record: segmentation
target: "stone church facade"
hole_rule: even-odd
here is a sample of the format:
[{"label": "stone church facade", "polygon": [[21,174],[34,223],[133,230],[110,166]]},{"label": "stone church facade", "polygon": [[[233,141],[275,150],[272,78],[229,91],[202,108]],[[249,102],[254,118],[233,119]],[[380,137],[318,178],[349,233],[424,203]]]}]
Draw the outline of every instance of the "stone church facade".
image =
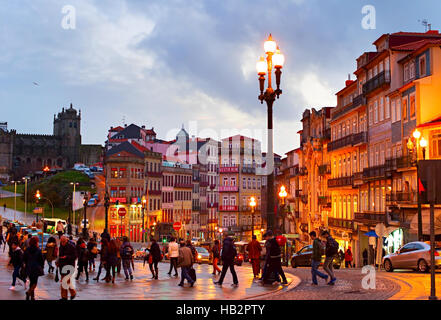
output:
[{"label": "stone church facade", "polygon": [[63,108],[61,112],[54,116],[53,125],[53,135],[39,134],[20,134],[13,130],[8,131],[6,125],[0,126],[0,180],[4,182],[9,180],[18,179],[28,174],[40,171],[45,167],[61,169],[65,169],[72,168],[76,162],[86,159],[92,163],[99,162],[101,158],[102,146],[98,145],[88,145],[88,148],[84,149],[88,154],[82,156],[81,133],[81,111],[77,111],[71,104],[69,108]]}]

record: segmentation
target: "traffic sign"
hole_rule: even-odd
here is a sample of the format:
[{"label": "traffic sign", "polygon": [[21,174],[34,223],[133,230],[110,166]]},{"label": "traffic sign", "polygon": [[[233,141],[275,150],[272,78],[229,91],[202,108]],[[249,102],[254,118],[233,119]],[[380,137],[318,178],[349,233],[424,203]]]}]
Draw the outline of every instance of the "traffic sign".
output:
[{"label": "traffic sign", "polygon": [[177,231],[178,231],[180,230],[182,226],[181,222],[174,222],[173,225],[173,229]]},{"label": "traffic sign", "polygon": [[33,209],[33,213],[38,213],[42,214],[43,212],[43,208],[41,207],[36,207]]},{"label": "traffic sign", "polygon": [[124,207],[118,209],[118,214],[120,217],[124,217],[127,213],[127,212],[126,208],[122,208]]}]

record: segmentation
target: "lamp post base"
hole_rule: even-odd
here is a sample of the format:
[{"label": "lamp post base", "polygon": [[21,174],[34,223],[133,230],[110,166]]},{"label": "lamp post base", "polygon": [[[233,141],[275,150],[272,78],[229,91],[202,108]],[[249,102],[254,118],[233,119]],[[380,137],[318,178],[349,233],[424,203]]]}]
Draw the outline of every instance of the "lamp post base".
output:
[{"label": "lamp post base", "polygon": [[427,299],[432,300],[437,300],[439,299],[435,296],[429,296],[429,298]]}]

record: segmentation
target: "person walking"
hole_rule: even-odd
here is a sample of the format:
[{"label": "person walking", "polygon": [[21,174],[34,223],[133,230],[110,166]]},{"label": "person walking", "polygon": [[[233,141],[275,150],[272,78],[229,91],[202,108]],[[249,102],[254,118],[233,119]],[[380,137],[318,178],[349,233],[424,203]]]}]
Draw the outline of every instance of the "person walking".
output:
[{"label": "person walking", "polygon": [[315,231],[313,231],[309,233],[310,236],[313,241],[313,249],[311,261],[312,286],[313,285],[318,285],[317,276],[318,276],[327,281],[328,277],[329,276],[322,273],[322,272],[318,271],[318,268],[321,262],[323,249],[321,241],[317,238],[317,235]]},{"label": "person walking", "polygon": [[252,235],[252,240],[247,244],[248,257],[251,263],[253,271],[254,277],[254,278],[259,277],[260,271],[260,256],[262,249],[259,242],[257,241],[257,237],[254,235]]},{"label": "person walking", "polygon": [[122,265],[122,261],[119,248],[123,245],[118,237],[114,239],[116,247],[118,248],[117,253],[116,271],[118,275],[120,274]]},{"label": "person walking", "polygon": [[262,280],[262,284],[263,286],[270,277],[273,272],[278,281],[279,276],[283,279],[282,284],[284,285],[288,284],[286,277],[282,268],[281,259],[282,255],[281,254],[281,250],[279,245],[271,230],[270,229],[267,233],[268,242],[266,262],[267,266],[267,269],[264,276]]},{"label": "person walking", "polygon": [[38,278],[44,274],[43,268],[44,266],[44,259],[40,248],[39,247],[39,241],[37,236],[33,236],[30,241],[30,245],[25,251],[23,256],[23,260],[25,267],[27,277],[29,277],[30,281],[30,285],[28,291],[26,291],[26,300],[35,300],[35,290],[37,286],[38,282]]},{"label": "person walking", "polygon": [[113,284],[115,281],[116,271],[117,267],[119,250],[118,243],[115,239],[112,239],[109,244],[108,249],[106,263],[106,282],[110,282],[110,280]]},{"label": "person walking", "polygon": [[322,236],[326,239],[326,245],[325,256],[326,256],[323,268],[330,277],[331,278],[329,282],[328,281],[328,285],[334,285],[336,281],[336,279],[333,268],[333,261],[338,251],[339,246],[337,242],[330,236],[329,232],[325,230],[325,231],[322,232]]},{"label": "person walking", "polygon": [[16,242],[15,244],[15,242],[11,244],[12,246],[12,254],[11,259],[13,268],[14,268],[12,276],[12,282],[11,286],[8,290],[15,290],[15,288],[17,277],[21,282],[25,289],[26,289],[26,280],[21,278],[20,273],[21,268],[23,267],[23,256],[24,256],[23,252]]},{"label": "person walking", "polygon": [[4,212],[6,212],[6,211],[7,206],[6,203],[3,204]]},{"label": "person walking", "polygon": [[[60,282],[61,284],[61,300],[68,300],[68,291],[70,294],[70,298],[71,300],[75,299],[76,295],[76,289],[75,291],[74,281],[70,281],[75,271],[75,267],[77,256],[75,245],[64,235],[60,237],[59,257],[57,261],[57,265],[61,278]],[[65,285],[63,280],[67,275],[68,279]]]},{"label": "person walking", "polygon": [[57,259],[58,255],[58,247],[55,238],[51,236],[48,240],[45,249],[45,258],[47,262],[49,267],[48,269],[48,273],[52,273],[56,269],[55,268],[52,263],[53,261]]},{"label": "person walking", "polygon": [[195,262],[194,256],[191,250],[191,248],[185,245],[182,241],[180,247],[179,252],[178,263],[181,269],[181,280],[179,284],[178,285],[180,286],[184,286],[184,281],[185,279],[189,282],[191,287],[193,287],[195,282],[190,275],[190,271],[194,262]]},{"label": "person walking", "polygon": [[168,274],[170,276],[173,269],[175,270],[175,272],[174,277],[178,276],[177,268],[178,264],[179,250],[179,246],[174,237],[172,237],[168,246],[168,253],[170,261],[170,268]]},{"label": "person walking", "polygon": [[220,286],[222,286],[224,278],[229,268],[233,278],[233,282],[232,286],[238,286],[238,280],[237,275],[234,268],[234,261],[237,254],[237,251],[234,245],[234,241],[231,237],[227,236],[223,241],[222,254],[221,256],[223,265],[220,277],[218,281],[214,283]]},{"label": "person walking", "polygon": [[218,263],[220,258],[220,244],[219,240],[215,240],[214,243],[214,244],[211,250],[212,251],[213,265],[213,270],[212,274],[215,275],[217,271],[219,275],[221,273],[221,269],[218,267]]},{"label": "person walking", "polygon": [[152,243],[150,249],[149,248],[149,253],[151,256],[151,260],[149,260],[149,266],[152,273],[152,279],[158,279],[158,275],[159,271],[158,268],[158,264],[161,260],[161,252],[160,248],[155,239],[151,239]]},{"label": "person walking", "polygon": [[87,244],[88,256],[88,260],[89,272],[95,271],[95,260],[97,257],[98,250],[97,247],[97,243],[95,238],[91,238]]},{"label": "person walking", "polygon": [[134,250],[129,241],[127,237],[123,237],[123,242],[120,248],[120,255],[122,259],[122,264],[125,276],[125,280],[133,280],[133,278],[132,269],[131,269]]},{"label": "person walking", "polygon": [[[109,240],[108,242],[107,238],[102,238],[101,241],[101,249],[99,250],[100,258],[100,262],[97,276],[92,280],[96,280],[98,283],[103,267],[107,272],[107,266],[108,250]],[[107,279],[105,276],[105,278],[101,280],[103,280]],[[107,277],[107,273],[106,271],[106,275]]]},{"label": "person walking", "polygon": [[59,238],[61,238],[61,237],[64,233],[64,226],[60,219],[57,223],[56,227],[56,231],[58,235]]},{"label": "person walking", "polygon": [[78,269],[76,279],[78,281],[80,277],[83,270],[86,276],[86,282],[90,281],[89,280],[88,266],[89,256],[86,243],[83,238],[79,238],[81,239],[78,239],[76,247],[78,260]]},{"label": "person walking", "polygon": [[348,248],[345,253],[344,256],[345,264],[345,268],[353,268],[352,263],[353,259],[353,255],[351,250],[351,246],[348,246]]}]

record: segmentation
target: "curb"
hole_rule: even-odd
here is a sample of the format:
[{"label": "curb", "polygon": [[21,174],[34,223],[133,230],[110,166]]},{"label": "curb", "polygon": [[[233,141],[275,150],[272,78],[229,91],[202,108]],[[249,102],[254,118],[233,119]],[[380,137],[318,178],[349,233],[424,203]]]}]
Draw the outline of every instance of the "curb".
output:
[{"label": "curb", "polygon": [[289,272],[285,272],[285,273],[289,273],[292,278],[291,282],[285,287],[279,285],[275,290],[264,293],[259,294],[241,299],[242,300],[257,300],[257,298],[272,296],[277,294],[281,292],[282,291],[288,291],[292,290],[298,286],[301,282],[301,279],[297,276],[296,276]]}]

